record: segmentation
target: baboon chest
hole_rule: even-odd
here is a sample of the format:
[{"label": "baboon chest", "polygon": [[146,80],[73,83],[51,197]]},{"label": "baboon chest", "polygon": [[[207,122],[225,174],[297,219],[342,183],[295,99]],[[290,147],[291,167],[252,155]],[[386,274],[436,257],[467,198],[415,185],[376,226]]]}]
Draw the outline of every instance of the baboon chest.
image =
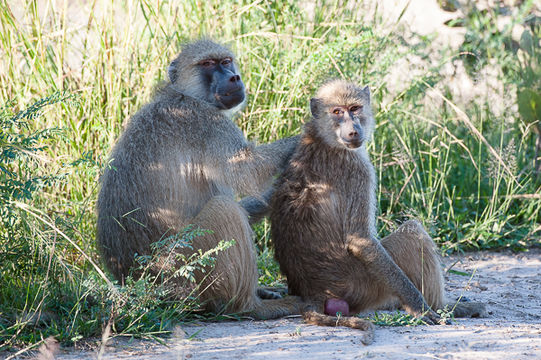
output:
[{"label": "baboon chest", "polygon": [[341,162],[336,166],[324,172],[318,171],[317,167],[307,175],[305,185],[301,192],[304,204],[298,204],[302,207],[309,206],[313,211],[317,221],[326,222],[335,222],[342,225],[342,230],[349,232],[358,232],[360,228],[368,226],[375,214],[374,199],[375,182],[372,165],[368,162],[364,162],[356,158]]}]

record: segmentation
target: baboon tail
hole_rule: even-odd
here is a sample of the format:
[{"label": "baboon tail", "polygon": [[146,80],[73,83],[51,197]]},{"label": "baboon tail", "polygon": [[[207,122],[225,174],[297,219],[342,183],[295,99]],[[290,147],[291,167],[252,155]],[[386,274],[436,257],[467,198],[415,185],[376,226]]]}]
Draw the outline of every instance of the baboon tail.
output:
[{"label": "baboon tail", "polygon": [[374,326],[370,321],[351,316],[343,317],[330,316],[314,311],[307,311],[303,313],[303,317],[306,323],[321,326],[343,326],[362,330],[363,334],[361,337],[361,341],[364,345],[368,345],[372,343],[374,339]]},{"label": "baboon tail", "polygon": [[448,303],[446,307],[450,310],[452,310],[454,317],[459,318],[484,318],[488,317],[488,315],[485,304],[480,302],[465,302],[462,301],[453,303],[453,302]]},{"label": "baboon tail", "polygon": [[266,299],[260,300],[253,310],[250,311],[246,314],[257,320],[273,319],[293,315],[300,315],[304,307],[304,303],[299,296],[287,296],[280,299]]}]

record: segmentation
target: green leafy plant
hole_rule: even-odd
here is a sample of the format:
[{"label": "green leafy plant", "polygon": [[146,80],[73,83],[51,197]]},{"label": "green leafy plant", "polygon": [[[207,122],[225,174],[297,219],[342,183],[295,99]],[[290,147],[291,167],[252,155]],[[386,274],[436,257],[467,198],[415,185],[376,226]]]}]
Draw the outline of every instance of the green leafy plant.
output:
[{"label": "green leafy plant", "polygon": [[408,326],[427,325],[421,318],[417,318],[409,314],[398,311],[392,313],[384,312],[375,312],[373,316],[368,319],[374,323],[374,324],[382,326]]},{"label": "green leafy plant", "polygon": [[[193,239],[210,231],[189,227],[180,233],[165,237],[152,245],[152,255],[136,257],[139,265],[134,271],[138,276],[128,277],[124,286],[115,285],[79,244],[76,228],[78,219],[71,216],[57,217],[36,207],[36,199],[39,193],[63,184],[73,167],[88,163],[93,167],[99,165],[82,158],[64,166],[63,172],[56,174],[47,173],[43,165],[49,161],[46,154],[57,141],[65,137],[65,130],[59,129],[31,130],[31,121],[35,121],[54,104],[77,106],[80,98],[65,92],[57,92],[20,111],[14,111],[14,101],[6,104],[0,113],[0,243],[0,350],[26,343],[39,344],[43,338],[52,335],[65,343],[73,343],[92,335],[100,334],[105,323],[116,334],[129,334],[152,337],[167,334],[171,325],[186,317],[200,306],[194,292],[198,287],[194,279],[194,271],[206,272],[212,270],[216,254],[230,247],[235,241],[223,241],[215,248],[205,252],[199,250],[187,257],[177,250],[191,248]],[[169,262],[178,266],[154,271],[157,261],[161,264]],[[179,285],[186,285],[186,295],[179,298]]]},{"label": "green leafy plant", "polygon": [[135,257],[137,265],[131,270],[133,274],[127,277],[123,286],[115,286],[114,288],[95,277],[85,280],[82,287],[87,290],[80,300],[88,300],[95,306],[101,307],[98,312],[109,315],[108,324],[115,334],[137,334],[151,337],[168,334],[172,326],[199,309],[199,301],[197,295],[201,290],[195,280],[194,272],[210,273],[215,263],[215,256],[220,252],[225,250],[234,244],[234,240],[222,241],[216,247],[205,252],[197,251],[191,255],[187,256],[182,253],[183,248],[193,250],[192,243],[195,238],[212,232],[189,225],[179,233],[165,237],[151,245],[152,253],[144,256],[140,255]]}]

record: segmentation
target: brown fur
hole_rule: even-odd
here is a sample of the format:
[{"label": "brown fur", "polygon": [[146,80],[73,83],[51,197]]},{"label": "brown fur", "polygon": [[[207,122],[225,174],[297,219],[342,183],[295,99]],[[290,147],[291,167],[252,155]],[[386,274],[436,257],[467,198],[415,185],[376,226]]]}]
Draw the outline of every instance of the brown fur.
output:
[{"label": "brown fur", "polygon": [[290,294],[301,296],[306,301],[314,304],[315,311],[304,313],[307,321],[323,325],[330,325],[338,318],[322,315],[325,299],[338,298],[348,302],[351,313],[377,308],[397,300],[411,314],[422,316],[430,323],[439,321],[439,317],[431,308],[441,308],[445,302],[441,270],[433,241],[417,221],[406,222],[397,231],[380,241],[376,239],[375,217],[376,207],[375,193],[376,176],[364,145],[356,149],[347,149],[337,136],[338,125],[331,120],[331,111],[335,105],[352,106],[356,104],[363,106],[362,114],[358,116],[364,140],[369,139],[374,125],[370,105],[369,91],[342,81],[334,81],[323,86],[312,101],[313,120],[308,123],[290,163],[278,181],[278,187],[271,201],[271,232],[281,270],[286,275]]},{"label": "brown fur", "polygon": [[233,109],[221,110],[211,104],[212,98],[202,84],[197,65],[201,59],[235,57],[228,49],[207,39],[186,45],[168,69],[171,81],[164,84],[152,100],[134,115],[112,151],[111,164],[102,177],[97,207],[98,213],[97,241],[104,262],[117,279],[122,281],[133,266],[134,254],[150,254],[150,245],[165,236],[177,233],[191,223],[214,232],[193,239],[193,249],[181,249],[186,255],[215,248],[221,240],[235,240],[235,245],[217,255],[216,264],[210,276],[200,272],[196,273],[196,282],[202,282],[200,297],[210,311],[244,312],[258,318],[269,318],[299,313],[299,299],[295,297],[273,300],[261,300],[257,295],[257,269],[251,229],[245,209],[234,200],[237,195],[257,195],[266,187],[274,174],[283,167],[298,141],[294,138],[283,139],[271,144],[255,146],[247,141],[240,130],[229,117]]}]

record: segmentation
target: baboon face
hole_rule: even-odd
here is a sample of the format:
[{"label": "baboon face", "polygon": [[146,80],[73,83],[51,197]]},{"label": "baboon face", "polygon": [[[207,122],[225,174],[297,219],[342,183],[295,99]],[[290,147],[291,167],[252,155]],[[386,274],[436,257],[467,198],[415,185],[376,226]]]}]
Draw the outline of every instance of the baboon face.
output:
[{"label": "baboon face", "polygon": [[368,87],[361,89],[348,82],[337,80],[326,84],[319,90],[315,98],[311,99],[311,111],[320,131],[320,135],[330,144],[334,146],[343,147],[353,150],[362,146],[364,142],[370,138],[373,127],[373,119],[370,104],[370,93]]},{"label": "baboon face", "polygon": [[208,40],[201,40],[184,47],[179,55],[171,64],[168,70],[170,79],[173,85],[184,94],[203,100],[222,110],[231,109],[243,103],[245,99],[245,88],[234,60],[234,56],[227,48]]}]

